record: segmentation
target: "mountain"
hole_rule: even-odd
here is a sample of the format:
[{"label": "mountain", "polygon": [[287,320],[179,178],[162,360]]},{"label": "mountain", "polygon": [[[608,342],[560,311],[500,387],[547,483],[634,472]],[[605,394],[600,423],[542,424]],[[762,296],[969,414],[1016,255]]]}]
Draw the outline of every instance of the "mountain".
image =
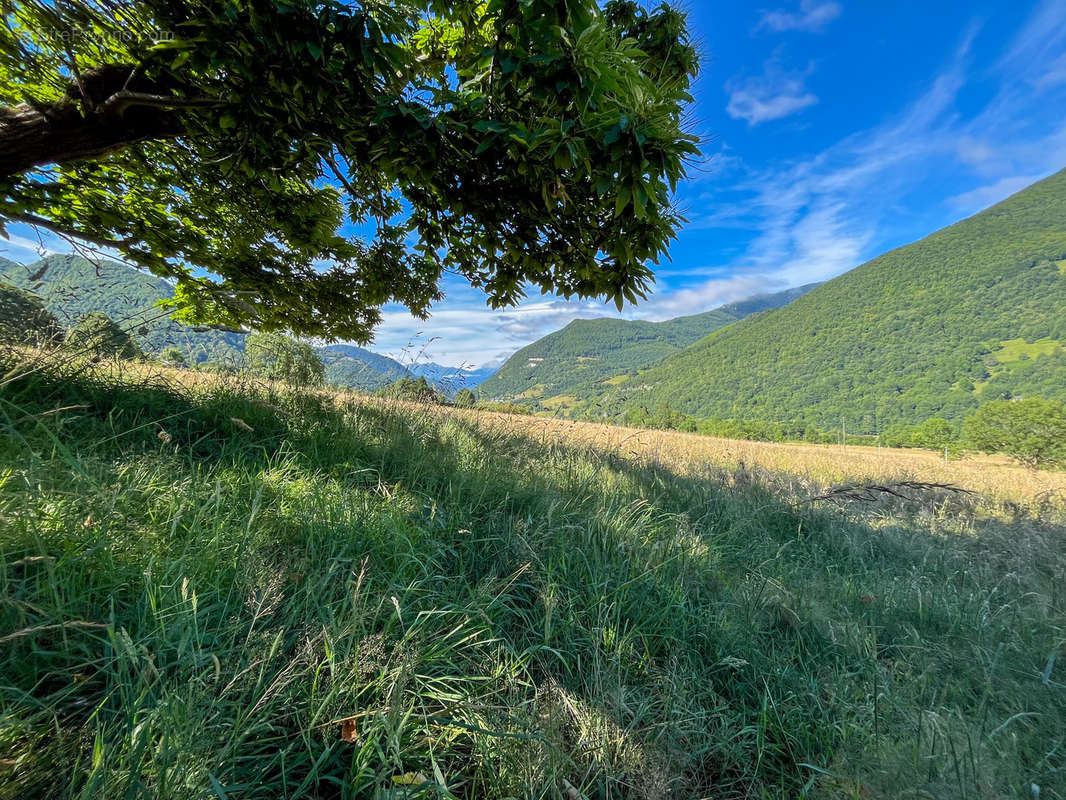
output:
[{"label": "mountain", "polygon": [[80,256],[55,254],[26,266],[5,260],[0,266],[0,278],[40,296],[49,310],[65,325],[69,325],[88,312],[101,310],[131,334],[145,352],[158,352],[168,346],[179,347],[192,362],[224,359],[238,354],[243,347],[243,337],[239,334],[206,329],[195,329],[173,321],[166,312],[154,305],[158,300],[172,297],[174,290],[168,282],[114,261],[92,262]]},{"label": "mountain", "polygon": [[574,320],[565,327],[542,338],[516,352],[479,390],[484,397],[540,403],[550,407],[566,406],[571,390],[650,365],[688,346],[703,337],[748,315],[787,304],[818,284],[812,284],[775,293],[764,294],[702,313],[659,322],[637,321],[606,318]]},{"label": "mountain", "polygon": [[[157,353],[172,345],[183,351],[191,363],[242,359],[246,334],[189,327],[173,320],[155,304],[158,300],[173,297],[171,283],[117,262],[102,260],[96,263],[76,255],[52,255],[35,263],[24,265],[0,258],[0,279],[36,293],[63,324],[69,325],[88,312],[101,310],[129,332],[145,352]],[[410,374],[402,365],[386,357],[357,346],[338,344],[318,348],[326,367],[326,379],[331,383],[372,391]]]},{"label": "mountain", "polygon": [[597,402],[612,409],[663,404],[695,416],[813,424],[823,427],[839,427],[843,418],[854,432],[875,433],[891,422],[920,422],[935,415],[956,420],[987,399],[1036,395],[1066,401],[1066,169],[1023,190],[995,206],[911,244],[895,249],[809,292],[783,308],[754,316],[714,333],[635,376],[621,376],[613,386],[599,385]]},{"label": "mountain", "polygon": [[500,363],[494,363],[474,368],[445,366],[432,362],[421,362],[407,365],[407,369],[417,377],[424,377],[449,393],[465,388],[472,389],[481,385],[497,372],[500,367]]},{"label": "mountain", "polygon": [[344,344],[334,344],[318,348],[326,369],[326,379],[328,383],[372,391],[383,387],[402,377],[411,377],[411,373],[402,365],[392,359],[357,346]]}]

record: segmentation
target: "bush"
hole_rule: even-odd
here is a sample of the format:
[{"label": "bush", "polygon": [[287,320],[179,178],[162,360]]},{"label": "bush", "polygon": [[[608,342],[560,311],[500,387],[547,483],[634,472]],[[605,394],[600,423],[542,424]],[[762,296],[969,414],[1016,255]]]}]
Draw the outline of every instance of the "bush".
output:
[{"label": "bush", "polygon": [[126,359],[137,359],[145,357],[143,353],[128,333],[113,321],[107,314],[100,312],[90,312],[82,317],[67,333],[64,342],[64,347],[93,356]]},{"label": "bush", "polygon": [[958,444],[958,435],[954,425],[946,419],[935,417],[926,420],[919,425],[895,424],[886,429],[882,437],[884,444],[890,447],[905,447],[941,450]]},{"label": "bush", "polygon": [[425,377],[413,378],[403,377],[384,387],[377,392],[378,396],[414,402],[435,403],[443,403],[445,399]]},{"label": "bush", "polygon": [[473,408],[477,402],[477,396],[473,391],[467,388],[463,388],[456,392],[453,402],[456,407],[463,408]]},{"label": "bush", "polygon": [[57,340],[61,333],[61,327],[53,314],[47,310],[38,296],[9,284],[0,282],[0,343],[38,346]]},{"label": "bush", "polygon": [[272,380],[284,381],[297,386],[321,385],[324,379],[325,369],[321,357],[311,346],[280,333],[255,333],[248,338],[245,350],[246,358],[253,373]]},{"label": "bush", "polygon": [[1014,401],[993,401],[982,406],[964,422],[964,436],[969,445],[984,452],[1005,453],[1028,467],[1035,468],[1066,464],[1066,407],[1062,403],[1036,398]]},{"label": "bush", "polygon": [[165,363],[177,365],[182,365],[186,363],[185,354],[178,347],[170,346],[163,349],[159,354],[159,359]]},{"label": "bush", "polygon": [[693,418],[664,404],[659,404],[653,411],[643,407],[632,409],[625,414],[624,423],[631,426],[667,430],[675,430],[689,432],[695,432],[697,428],[697,421]]}]

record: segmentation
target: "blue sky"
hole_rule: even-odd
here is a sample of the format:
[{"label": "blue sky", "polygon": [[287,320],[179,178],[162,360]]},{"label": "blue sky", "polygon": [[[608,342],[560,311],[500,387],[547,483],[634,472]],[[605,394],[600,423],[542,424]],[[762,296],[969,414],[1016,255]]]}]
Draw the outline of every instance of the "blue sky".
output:
[{"label": "blue sky", "polygon": [[[1066,166],[1066,2],[981,2],[806,0],[706,3],[682,0],[704,60],[689,126],[705,139],[703,162],[696,164],[675,198],[690,220],[671,249],[672,261],[659,266],[655,293],[647,302],[618,314],[612,306],[533,295],[515,309],[493,312],[480,294],[455,278],[445,281],[446,298],[426,323],[414,320],[400,308],[389,308],[372,349],[409,359],[415,354],[443,363],[481,365],[503,356],[578,317],[617,316],[658,320],[703,311],[746,296],[833,277],[873,257],[965,217]],[[33,234],[12,225],[12,242],[0,242],[0,254],[23,261],[32,257]]]}]

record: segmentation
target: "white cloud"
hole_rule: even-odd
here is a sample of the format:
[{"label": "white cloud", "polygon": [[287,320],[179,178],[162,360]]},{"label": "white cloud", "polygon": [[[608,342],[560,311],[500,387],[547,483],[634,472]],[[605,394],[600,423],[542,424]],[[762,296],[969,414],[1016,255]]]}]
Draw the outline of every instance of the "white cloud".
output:
[{"label": "white cloud", "polygon": [[634,316],[636,310],[630,309],[621,315],[611,306],[600,303],[550,299],[527,301],[514,308],[495,310],[472,303],[457,307],[440,307],[427,322],[418,321],[403,310],[391,310],[385,313],[382,325],[376,331],[373,349],[407,363],[413,361],[434,361],[451,366],[484,366],[510,354],[530,342],[564,326],[575,319],[615,316]]},{"label": "white cloud", "polygon": [[654,295],[641,309],[641,317],[652,320],[662,320],[699,313],[758,294],[780,288],[784,288],[782,284],[771,282],[765,275],[735,275],[730,277],[712,279],[695,288]]},{"label": "white cloud", "polygon": [[1066,80],[1066,5],[1059,0],[1043,0],[1029,18],[995,66],[997,72],[1011,74],[1015,80],[1027,83],[1041,90],[1053,88]]},{"label": "white cloud", "polygon": [[[1057,69],[1058,57],[1050,42],[1066,41],[1066,4],[1045,3],[1009,45],[990,78],[1001,87],[983,109],[968,118],[960,114],[955,100],[967,82],[970,46],[978,30],[973,25],[965,31],[952,59],[909,106],[874,128],[853,133],[810,158],[761,170],[747,170],[743,178],[725,187],[728,200],[716,205],[715,191],[704,192],[712,209],[692,220],[695,228],[734,228],[747,226],[757,232],[743,253],[715,266],[716,276],[700,287],[674,293],[679,298],[715,297],[726,282],[742,285],[744,276],[762,281],[768,290],[830,278],[893,246],[913,240],[915,223],[928,233],[1001,200],[1066,165],[1066,121],[1047,122],[1046,108],[1061,107],[1061,97],[1050,97],[1047,76]],[[907,213],[902,202],[910,193],[960,183],[973,174],[981,179],[977,188],[945,199],[939,212],[934,204],[919,221],[899,222]],[[1031,59],[1033,52],[1045,53],[1044,61]]]},{"label": "white cloud", "polygon": [[843,12],[841,4],[832,0],[801,0],[799,12],[790,12],[782,10],[763,11],[756,29],[766,29],[774,32],[795,31],[820,32]]},{"label": "white cloud", "polygon": [[765,63],[763,75],[743,78],[734,78],[727,82],[725,88],[729,95],[726,111],[733,119],[743,119],[751,126],[792,115],[818,102],[818,98],[805,87],[805,80],[812,69],[801,72],[790,72],[781,68],[775,57]]},{"label": "white cloud", "polygon": [[6,240],[0,239],[0,255],[20,261],[31,255],[37,258],[42,258],[57,252],[46,245],[43,239],[33,239],[9,233]]},{"label": "white cloud", "polygon": [[[829,279],[860,264],[883,238],[882,223],[892,215],[894,203],[926,178],[928,164],[959,152],[955,99],[965,82],[965,65],[972,33],[966,33],[949,66],[933,79],[926,91],[905,109],[874,128],[853,133],[812,157],[762,170],[747,170],[742,178],[729,186],[729,201],[692,220],[694,228],[748,227],[757,232],[744,252],[715,267],[719,275],[699,287],[676,293],[679,302],[666,304],[679,313],[693,313],[713,306],[696,307],[702,298],[717,298],[725,286],[757,287],[757,291],[768,291]],[[721,273],[733,275],[723,280]]]}]

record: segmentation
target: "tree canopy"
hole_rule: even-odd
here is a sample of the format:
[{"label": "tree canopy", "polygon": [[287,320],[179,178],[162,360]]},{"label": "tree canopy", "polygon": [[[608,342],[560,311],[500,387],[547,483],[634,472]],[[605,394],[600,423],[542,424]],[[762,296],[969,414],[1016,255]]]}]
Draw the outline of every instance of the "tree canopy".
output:
[{"label": "tree canopy", "polygon": [[324,364],[318,353],[307,343],[298,341],[279,333],[255,333],[248,338],[245,351],[250,367],[254,373],[275,380],[282,380],[298,386],[320,385],[324,378]]},{"label": "tree canopy", "polygon": [[417,378],[403,377],[378,390],[376,394],[383,397],[421,403],[442,403],[446,400],[428,380],[423,375]]},{"label": "tree canopy", "polygon": [[390,2],[188,0],[27,0],[7,5],[0,27],[0,223],[24,222],[111,249],[178,284],[174,302],[184,320],[367,341],[385,303],[398,302],[422,317],[441,295],[439,281],[446,270],[482,289],[493,308],[516,303],[528,285],[568,297],[606,297],[620,304],[643,297],[652,278],[648,264],[660,258],[682,221],[669,199],[698,143],[681,122],[697,60],[682,14],[664,5],[650,12],[627,0],[522,0]]},{"label": "tree canopy", "polygon": [[1037,468],[1066,464],[1066,406],[1059,402],[1037,398],[1028,398],[1015,401],[993,401],[982,406],[965,421],[964,434],[968,443],[979,450],[992,453],[1005,453],[1026,466]]}]

